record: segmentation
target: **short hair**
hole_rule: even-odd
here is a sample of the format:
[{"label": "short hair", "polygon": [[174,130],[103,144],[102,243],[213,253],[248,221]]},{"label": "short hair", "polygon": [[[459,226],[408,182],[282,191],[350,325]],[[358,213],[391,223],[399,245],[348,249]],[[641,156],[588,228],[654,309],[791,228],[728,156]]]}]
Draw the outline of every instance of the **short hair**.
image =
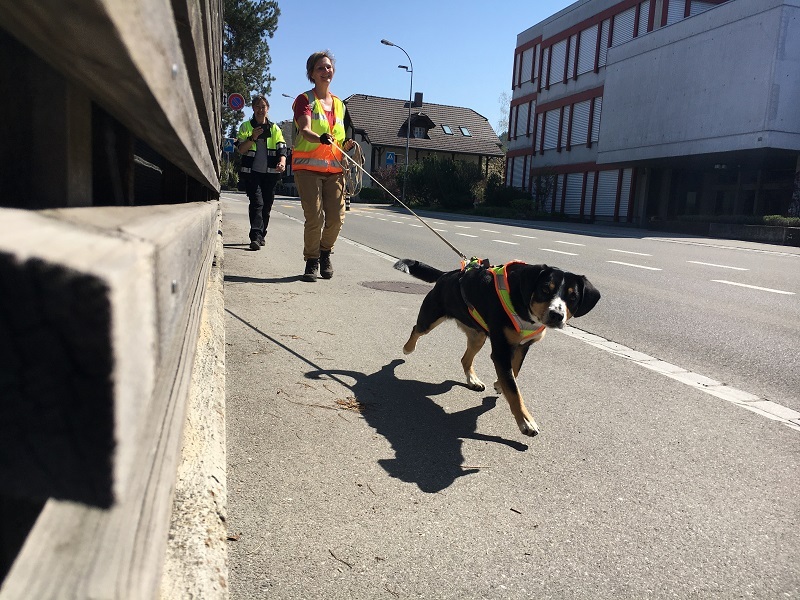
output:
[{"label": "short hair", "polygon": [[255,107],[259,102],[263,100],[266,104],[266,105],[269,110],[270,106],[269,102],[267,99],[264,95],[258,95],[252,98],[251,107]]},{"label": "short hair", "polygon": [[331,62],[335,72],[335,58],[330,50],[323,50],[325,51],[314,52],[308,59],[306,65],[307,77],[311,83],[315,83],[312,76],[314,68],[317,62],[321,59],[327,57]]}]

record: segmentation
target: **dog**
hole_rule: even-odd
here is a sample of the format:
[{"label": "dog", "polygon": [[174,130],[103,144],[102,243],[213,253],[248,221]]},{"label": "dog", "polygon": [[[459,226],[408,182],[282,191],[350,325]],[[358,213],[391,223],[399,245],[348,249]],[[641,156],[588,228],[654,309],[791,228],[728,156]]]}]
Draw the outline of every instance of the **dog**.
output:
[{"label": "dog", "polygon": [[595,307],[601,294],[586,278],[545,264],[530,265],[520,261],[512,261],[498,267],[490,267],[487,261],[473,260],[462,262],[462,268],[445,272],[415,260],[401,259],[394,264],[395,268],[423,281],[436,284],[423,300],[415,325],[403,349],[404,355],[413,352],[420,337],[427,334],[445,320],[454,319],[467,337],[467,348],[461,360],[468,388],[481,392],[486,388],[473,369],[473,361],[488,337],[491,344],[491,357],[498,377],[494,385],[496,392],[505,396],[518,426],[523,435],[536,436],[540,430],[524,403],[516,379],[531,344],[542,340],[548,328],[563,328],[570,318],[583,316]]}]

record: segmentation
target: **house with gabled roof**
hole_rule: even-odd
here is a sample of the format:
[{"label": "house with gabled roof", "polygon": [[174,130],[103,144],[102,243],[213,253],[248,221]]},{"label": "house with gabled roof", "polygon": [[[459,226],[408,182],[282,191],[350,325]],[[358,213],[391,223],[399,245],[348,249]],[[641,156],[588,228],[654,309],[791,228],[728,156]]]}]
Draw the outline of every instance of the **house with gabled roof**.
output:
[{"label": "house with gabled roof", "polygon": [[[502,162],[504,155],[501,141],[485,117],[468,108],[423,102],[423,94],[417,92],[411,106],[409,123],[409,101],[361,94],[353,94],[344,100],[347,109],[345,120],[347,135],[360,144],[365,158],[364,169],[371,173],[388,165],[404,165],[408,132],[409,165],[431,156],[476,163],[486,175],[491,161]],[[364,186],[372,185],[365,177]]]}]

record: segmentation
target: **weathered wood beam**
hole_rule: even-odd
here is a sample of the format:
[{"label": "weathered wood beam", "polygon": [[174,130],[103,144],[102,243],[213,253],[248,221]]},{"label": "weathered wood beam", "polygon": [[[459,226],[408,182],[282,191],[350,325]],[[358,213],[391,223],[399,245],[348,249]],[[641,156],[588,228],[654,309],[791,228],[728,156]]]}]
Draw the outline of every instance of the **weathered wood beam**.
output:
[{"label": "weathered wood beam", "polygon": [[[191,54],[191,48],[207,47],[208,39],[197,40],[194,44],[182,44],[169,0],[149,0],[138,2],[123,0],[99,0],[92,2],[81,0],[0,0],[0,25],[66,77],[86,89],[90,97],[168,160],[211,189],[219,190],[218,169],[220,148],[212,148],[208,141],[218,134],[210,131],[208,103],[216,93],[210,90],[208,95],[195,95],[187,68],[209,63],[206,59]],[[191,27],[192,35],[206,35],[202,28]]]}]

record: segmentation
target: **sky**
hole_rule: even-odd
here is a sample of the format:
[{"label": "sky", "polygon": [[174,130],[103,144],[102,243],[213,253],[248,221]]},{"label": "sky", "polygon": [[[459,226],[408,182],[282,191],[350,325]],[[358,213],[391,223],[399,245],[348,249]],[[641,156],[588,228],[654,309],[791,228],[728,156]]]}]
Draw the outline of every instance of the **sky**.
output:
[{"label": "sky", "polygon": [[[272,62],[270,72],[275,79],[270,96],[269,119],[276,122],[292,118],[291,105],[295,96],[313,87],[305,76],[305,63],[309,55],[319,50],[329,50],[334,54],[336,70],[330,91],[342,99],[356,93],[399,99],[409,98],[410,75],[397,65],[409,63],[400,48],[382,45],[379,40],[386,39],[402,47],[411,58],[413,66],[413,93],[422,92],[424,102],[471,108],[487,118],[497,134],[502,112],[500,99],[504,91],[510,101],[514,52],[517,35],[574,2],[570,0],[497,0],[479,3],[469,0],[408,0],[401,2],[341,0],[334,2],[315,0],[279,0],[280,15],[275,35],[268,40]],[[253,115],[248,107],[246,117]]]}]

